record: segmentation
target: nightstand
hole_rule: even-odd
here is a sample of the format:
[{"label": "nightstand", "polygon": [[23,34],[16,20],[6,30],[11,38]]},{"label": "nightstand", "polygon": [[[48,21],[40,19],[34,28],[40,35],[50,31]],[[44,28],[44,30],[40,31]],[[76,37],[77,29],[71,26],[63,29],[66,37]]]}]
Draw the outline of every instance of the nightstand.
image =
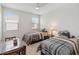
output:
[{"label": "nightstand", "polygon": [[48,39],[50,36],[48,32],[41,32],[44,38],[44,39]]}]

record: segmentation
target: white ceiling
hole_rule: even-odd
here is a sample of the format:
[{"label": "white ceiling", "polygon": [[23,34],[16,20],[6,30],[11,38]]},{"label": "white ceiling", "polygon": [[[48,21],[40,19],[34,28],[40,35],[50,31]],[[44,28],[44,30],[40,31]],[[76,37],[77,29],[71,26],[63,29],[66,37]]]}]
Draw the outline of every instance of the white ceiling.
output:
[{"label": "white ceiling", "polygon": [[[35,9],[36,6],[36,3],[4,3],[4,4],[2,4],[4,7],[7,7],[7,8],[13,8],[13,9],[21,10],[21,11],[30,12],[35,14],[39,14],[42,15],[42,14],[48,13],[49,11],[55,10],[56,8],[63,7],[68,5],[70,5],[70,4],[67,4],[67,3],[40,3],[40,9],[38,10]],[[71,4],[71,5],[73,5]]]},{"label": "white ceiling", "polygon": [[[37,4],[41,5],[39,6],[42,7],[46,5],[47,5],[47,3],[27,3],[26,5],[34,7],[38,6],[37,5]],[[23,2],[23,4],[24,4],[24,3]]]}]

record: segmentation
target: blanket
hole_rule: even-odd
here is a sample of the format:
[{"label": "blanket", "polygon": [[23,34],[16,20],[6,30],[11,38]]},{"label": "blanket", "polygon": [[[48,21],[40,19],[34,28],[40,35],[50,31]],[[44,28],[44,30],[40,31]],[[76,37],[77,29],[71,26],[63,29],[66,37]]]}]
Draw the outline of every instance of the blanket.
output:
[{"label": "blanket", "polygon": [[24,34],[23,38],[21,39],[26,42],[27,46],[28,45],[34,42],[41,40],[45,39],[44,38],[42,34],[43,33],[38,32],[34,33]]},{"label": "blanket", "polygon": [[59,37],[53,37],[51,38],[46,40],[42,42],[41,43],[38,48],[37,51],[39,51],[40,49],[41,53],[41,54],[48,55],[78,55],[79,53],[79,44],[78,46],[79,43],[77,39],[66,39]]}]

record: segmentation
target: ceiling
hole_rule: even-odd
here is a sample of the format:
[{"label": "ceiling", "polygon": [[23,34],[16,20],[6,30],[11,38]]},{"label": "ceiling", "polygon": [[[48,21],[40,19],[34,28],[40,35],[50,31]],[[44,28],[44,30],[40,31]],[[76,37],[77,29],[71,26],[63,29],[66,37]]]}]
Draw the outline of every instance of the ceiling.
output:
[{"label": "ceiling", "polygon": [[11,8],[23,11],[32,13],[36,14],[40,14],[41,15],[49,12],[56,9],[56,8],[63,7],[68,5],[72,5],[73,4],[61,3],[39,3],[40,7],[40,9],[38,10],[35,9],[36,5],[36,3],[4,3],[2,4],[4,7]]},{"label": "ceiling", "polygon": [[44,7],[49,4],[45,3],[41,3],[39,4],[40,8],[41,9],[37,10],[35,8],[37,5],[37,3],[3,3],[2,5],[5,7],[15,9],[27,12],[30,12],[36,14],[42,14],[43,12]]},{"label": "ceiling", "polygon": [[[36,7],[34,6],[38,6],[36,5],[39,4],[40,7],[44,7],[44,6],[48,4],[46,3],[28,3],[25,5]],[[23,2],[23,4],[24,4],[24,3]]]}]

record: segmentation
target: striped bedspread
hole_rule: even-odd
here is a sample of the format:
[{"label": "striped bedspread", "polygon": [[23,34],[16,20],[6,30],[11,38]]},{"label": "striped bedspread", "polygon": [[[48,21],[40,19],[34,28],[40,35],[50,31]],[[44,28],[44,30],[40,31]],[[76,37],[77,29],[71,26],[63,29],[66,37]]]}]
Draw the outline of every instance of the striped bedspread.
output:
[{"label": "striped bedspread", "polygon": [[34,33],[24,34],[23,39],[21,40],[25,41],[27,45],[32,44],[34,42],[41,40],[45,39],[44,38],[42,34],[43,33],[37,32]]},{"label": "striped bedspread", "polygon": [[41,54],[46,55],[78,55],[79,53],[79,43],[77,39],[64,39],[60,37],[54,37],[49,39],[48,39],[42,42],[41,43],[38,48],[37,50],[39,50],[37,51],[41,50]]}]

